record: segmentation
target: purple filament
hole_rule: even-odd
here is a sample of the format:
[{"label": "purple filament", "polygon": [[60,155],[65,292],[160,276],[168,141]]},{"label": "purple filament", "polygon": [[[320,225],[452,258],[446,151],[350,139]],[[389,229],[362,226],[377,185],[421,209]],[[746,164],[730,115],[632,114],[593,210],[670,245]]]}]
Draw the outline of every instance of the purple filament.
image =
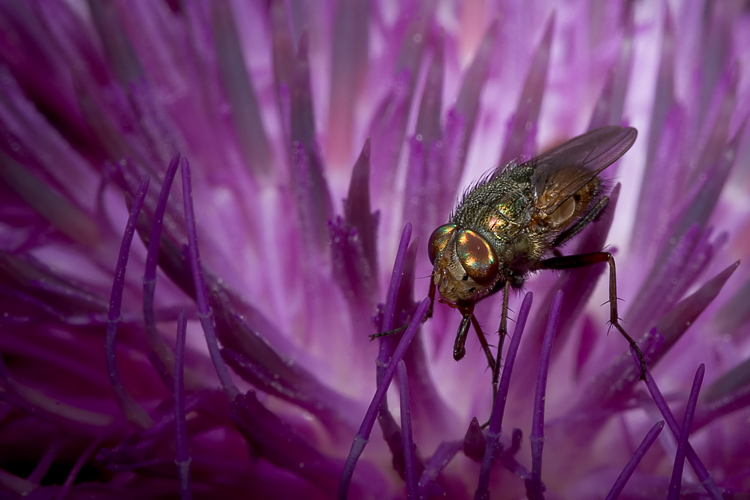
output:
[{"label": "purple filament", "polygon": [[45,476],[57,456],[68,441],[68,435],[61,435],[54,440],[48,447],[40,461],[39,461],[30,475],[26,478],[30,483],[39,484]]},{"label": "purple filament", "polygon": [[173,357],[168,347],[157,331],[154,310],[154,300],[156,284],[156,270],[158,262],[159,246],[164,216],[171,187],[181,156],[177,152],[170,162],[162,187],[153,217],[153,222],[150,235],[143,279],[143,313],[148,343],[152,351],[158,358],[160,362],[151,361],[162,380],[166,383],[170,380],[171,364]]},{"label": "purple filament", "polygon": [[425,468],[419,480],[419,498],[424,498],[428,497],[433,483],[443,469],[463,447],[463,440],[442,442],[438,447],[434,454],[430,458],[425,465]]},{"label": "purple filament", "polygon": [[156,468],[160,466],[164,468],[170,464],[174,464],[174,460],[170,460],[169,458],[157,458],[153,459],[145,460],[133,463],[115,464],[117,463],[110,463],[106,466],[111,472],[120,473],[133,471],[137,471],[143,469]]},{"label": "purple filament", "polygon": [[475,499],[489,499],[489,486],[490,470],[499,447],[499,440],[501,432],[503,415],[507,399],[511,376],[515,359],[531,306],[534,295],[529,291],[525,296],[520,308],[516,325],[508,350],[505,363],[488,429],[485,452],[482,462],[477,489],[475,493]]},{"label": "purple filament", "polygon": [[686,449],[688,445],[688,440],[697,403],[698,396],[705,372],[705,365],[701,363],[696,372],[685,412],[684,419],[677,447],[668,496],[668,500],[677,500],[679,497]]},{"label": "purple filament", "polygon": [[[387,331],[392,330],[395,316],[396,303],[403,273],[404,266],[412,230],[412,225],[408,222],[403,229],[390,282],[383,316],[382,331]],[[377,361],[377,378],[376,383],[379,385],[382,379],[384,368],[388,363],[392,349],[392,344],[393,340],[392,336],[381,337],[380,346]]]},{"label": "purple filament", "polygon": [[66,479],[54,500],[64,500],[82,468],[96,449],[98,449],[102,442],[107,436],[106,432],[100,436],[93,440],[78,458],[69,473]]},{"label": "purple filament", "polygon": [[535,394],[535,399],[532,424],[532,431],[530,436],[532,459],[531,477],[526,482],[527,493],[529,500],[543,499],[543,488],[541,478],[542,456],[544,437],[544,417],[546,385],[553,342],[560,313],[562,301],[562,291],[558,291],[555,295],[552,304],[541,351],[539,372]]},{"label": "purple filament", "polygon": [[178,316],[177,334],[175,350],[174,392],[175,414],[175,435],[176,451],[175,458],[180,486],[180,500],[188,500],[192,498],[189,469],[191,460],[188,450],[187,439],[187,433],[185,417],[184,365],[184,353],[186,337],[186,314],[183,309]]},{"label": "purple filament", "polygon": [[511,447],[500,455],[500,460],[505,468],[521,479],[525,481],[530,477],[530,473],[524,466],[517,462],[514,456],[521,449],[522,433],[521,429],[514,428],[511,434]]},{"label": "purple filament", "polygon": [[[71,425],[81,425],[82,423],[74,413],[80,410],[73,407],[68,407],[63,410],[59,404],[54,412],[46,408],[40,408],[37,401],[30,400],[28,392],[29,388],[17,382],[11,375],[2,358],[2,353],[0,353],[0,386],[6,390],[2,395],[2,401],[35,416],[39,419],[55,423],[62,426]],[[88,427],[79,428],[84,434],[89,431]]]},{"label": "purple filament", "polygon": [[390,282],[383,318],[383,324],[384,332],[392,329],[395,316],[396,302],[401,281],[404,265],[412,231],[412,225],[408,222],[403,229]]},{"label": "purple filament", "polygon": [[127,392],[122,384],[116,364],[116,336],[121,316],[121,308],[125,279],[125,275],[130,248],[134,234],[137,220],[149,185],[149,177],[143,177],[135,196],[123,237],[116,266],[108,314],[105,339],[105,351],[108,374],[118,405],[125,416],[132,424],[142,429],[146,429],[153,425],[153,420],[143,408],[139,406]]},{"label": "purple filament", "polygon": [[338,498],[344,500],[347,496],[348,490],[356,464],[366,445],[378,414],[380,407],[384,400],[386,392],[395,373],[397,364],[403,357],[406,350],[417,333],[430,304],[429,298],[425,298],[418,307],[407,329],[395,350],[391,360],[385,368],[382,379],[368,408],[362,423],[355,437],[341,477],[338,493]]},{"label": "purple filament", "polygon": [[[711,477],[708,471],[688,441],[685,447],[685,456],[704,487],[714,500],[722,500],[722,493]],[[676,439],[680,440],[680,429],[677,422],[655,382],[648,369],[646,371],[646,384],[651,396],[666,422],[670,430]],[[633,355],[635,362],[638,363],[637,355],[631,347],[631,355]]]},{"label": "purple filament", "polygon": [[181,170],[183,186],[183,200],[188,238],[189,254],[195,289],[200,321],[205,335],[209,353],[225,392],[230,400],[234,400],[240,392],[231,379],[228,370],[221,357],[217,338],[211,313],[208,302],[204,278],[200,261],[194,213],[192,201],[192,194],[189,164],[186,158],[181,158]]},{"label": "purple filament", "polygon": [[397,372],[400,396],[401,428],[403,441],[404,455],[405,476],[407,489],[407,498],[411,500],[418,500],[415,448],[412,436],[411,414],[410,409],[408,385],[406,366],[403,360],[399,360],[397,367]]},{"label": "purple filament", "polygon": [[508,396],[508,392],[514,363],[517,352],[533,300],[533,294],[529,291],[525,296],[520,308],[513,336],[510,343],[503,372],[498,388],[498,394],[495,403],[495,408],[492,414],[489,427],[489,432],[492,433],[500,434],[505,406]]},{"label": "purple filament", "polygon": [[66,302],[73,301],[79,301],[86,309],[90,309],[94,311],[99,311],[105,304],[100,299],[70,283],[57,278],[52,280],[31,280],[35,288],[42,291],[50,292],[59,296],[65,297]]},{"label": "purple filament", "polygon": [[649,431],[639,446],[618,477],[607,496],[605,500],[614,500],[618,498],[635,469],[657,438],[664,427],[664,420],[657,422]]}]

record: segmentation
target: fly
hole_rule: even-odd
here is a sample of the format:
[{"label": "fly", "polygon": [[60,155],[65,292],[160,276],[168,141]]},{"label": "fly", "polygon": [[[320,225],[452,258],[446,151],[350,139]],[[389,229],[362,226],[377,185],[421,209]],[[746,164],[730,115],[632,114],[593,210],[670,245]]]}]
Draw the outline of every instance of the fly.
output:
[{"label": "fly", "polygon": [[[599,216],[608,204],[609,198],[603,192],[599,174],[628,151],[636,139],[637,131],[632,127],[605,126],[576,137],[520,165],[512,163],[497,169],[478,181],[464,196],[453,212],[448,223],[439,227],[432,233],[428,245],[429,258],[434,267],[431,277],[430,296],[433,305],[437,289],[440,302],[459,310],[462,316],[454,344],[453,357],[458,361],[465,356],[465,344],[470,324],[476,332],[493,373],[493,388],[496,395],[499,372],[499,357],[506,331],[510,288],[520,289],[532,272],[548,269],[571,269],[607,262],[610,270],[609,285],[610,322],[637,352],[643,380],[645,373],[645,360],[635,341],[629,336],[618,321],[615,261],[610,252],[601,252],[563,256],[558,249],[579,233]],[[500,291],[504,292],[497,360],[493,357],[483,332],[473,313],[476,303]]]},{"label": "fly", "polygon": [[[520,289],[532,273],[547,269],[573,269],[606,262],[609,266],[609,286],[610,324],[617,329],[637,353],[641,370],[641,379],[645,379],[645,361],[641,351],[619,322],[617,303],[615,262],[611,253],[605,251],[564,256],[559,249],[595,220],[609,204],[609,197],[604,194],[598,175],[628,151],[636,139],[637,131],[633,127],[605,126],[576,137],[522,164],[511,163],[498,168],[477,182],[464,196],[453,212],[448,223],[437,228],[429,238],[428,251],[433,268],[429,295],[431,302],[427,317],[431,315],[437,291],[440,296],[438,301],[458,310],[463,316],[454,342],[453,357],[457,361],[464,357],[466,340],[470,326],[474,328],[493,374],[493,389],[496,396],[499,376],[499,359],[507,329],[508,305],[510,288]],[[474,314],[475,303],[502,290],[504,294],[499,332],[500,340],[496,359]],[[403,330],[398,329],[373,335],[371,339]]]}]

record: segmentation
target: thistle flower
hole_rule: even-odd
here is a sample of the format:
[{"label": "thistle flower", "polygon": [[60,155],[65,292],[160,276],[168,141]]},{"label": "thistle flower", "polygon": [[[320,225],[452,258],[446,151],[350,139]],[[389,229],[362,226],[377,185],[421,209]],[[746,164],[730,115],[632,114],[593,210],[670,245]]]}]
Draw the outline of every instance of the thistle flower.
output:
[{"label": "thistle flower", "polygon": [[[466,497],[487,498],[717,498],[750,491],[748,338],[750,271],[737,260],[746,256],[750,146],[745,120],[750,110],[748,16],[741,2],[659,4],[643,2],[518,3],[341,2],[72,2],[0,2],[0,322],[0,486],[4,495],[37,498],[326,498]],[[650,370],[644,384],[622,338],[607,333],[603,266],[535,276],[511,302],[511,322],[497,404],[493,407],[490,372],[479,345],[470,337],[465,360],[455,363],[451,352],[459,315],[441,303],[420,329],[431,270],[422,246],[469,182],[488,170],[605,124],[630,124],[640,131],[632,151],[609,170],[612,203],[606,212],[565,248],[566,253],[597,251],[608,245],[618,261],[617,288],[624,325],[643,350]],[[491,333],[500,320],[500,297],[477,304],[478,320]],[[403,334],[370,342],[367,335],[408,325]]]}]

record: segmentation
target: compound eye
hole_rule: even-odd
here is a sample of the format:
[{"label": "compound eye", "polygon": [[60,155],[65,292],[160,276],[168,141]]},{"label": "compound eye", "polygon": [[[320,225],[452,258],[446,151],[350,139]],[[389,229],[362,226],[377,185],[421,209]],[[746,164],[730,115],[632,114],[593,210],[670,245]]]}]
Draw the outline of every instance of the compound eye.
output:
[{"label": "compound eye", "polygon": [[456,227],[454,224],[447,224],[437,228],[431,235],[428,244],[428,253],[430,261],[433,265],[438,255],[444,250],[453,234]]},{"label": "compound eye", "polygon": [[458,237],[456,250],[460,262],[465,271],[471,279],[480,284],[484,284],[490,282],[497,275],[499,266],[497,258],[494,251],[485,238],[473,231],[469,230],[462,230]]}]

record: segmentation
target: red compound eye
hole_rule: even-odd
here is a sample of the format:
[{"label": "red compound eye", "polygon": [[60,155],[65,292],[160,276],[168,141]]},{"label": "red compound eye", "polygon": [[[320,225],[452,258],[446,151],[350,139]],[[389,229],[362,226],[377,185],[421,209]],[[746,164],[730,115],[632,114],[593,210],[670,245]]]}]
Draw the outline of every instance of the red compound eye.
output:
[{"label": "red compound eye", "polygon": [[462,230],[459,235],[456,248],[458,257],[462,266],[470,278],[480,284],[488,283],[497,276],[499,266],[498,260],[493,249],[484,237],[473,231],[469,230]]},{"label": "red compound eye", "polygon": [[431,263],[434,264],[437,257],[446,247],[456,227],[454,224],[446,224],[433,231],[428,243],[428,253]]}]

